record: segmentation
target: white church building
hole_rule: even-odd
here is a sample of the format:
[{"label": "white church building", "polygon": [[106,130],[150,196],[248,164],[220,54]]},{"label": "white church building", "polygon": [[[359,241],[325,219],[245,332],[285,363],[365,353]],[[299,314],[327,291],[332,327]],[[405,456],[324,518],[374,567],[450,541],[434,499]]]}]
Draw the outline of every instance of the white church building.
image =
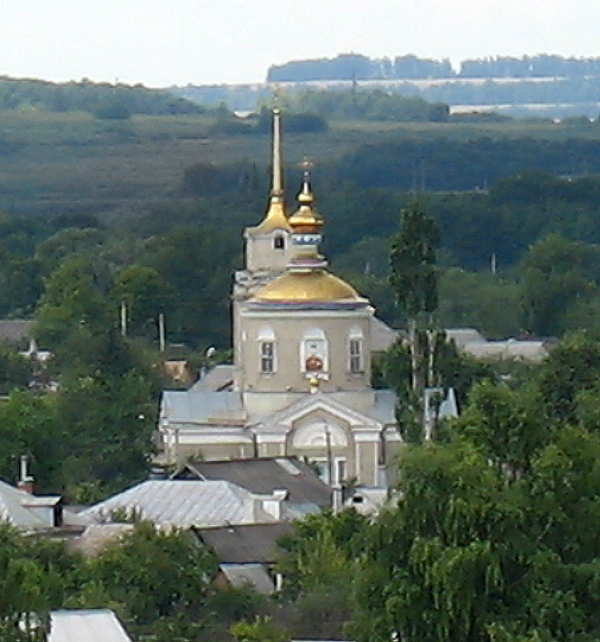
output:
[{"label": "white church building", "polygon": [[193,456],[206,460],[296,456],[312,463],[326,482],[334,486],[347,482],[374,489],[387,486],[387,472],[401,443],[395,416],[396,397],[391,390],[374,390],[370,384],[372,337],[377,327],[373,307],[354,288],[328,271],[326,259],[319,253],[323,220],[315,208],[309,173],[305,171],[296,209],[288,215],[284,198],[281,153],[281,128],[279,111],[274,109],[272,186],[267,211],[259,225],[245,229],[245,268],[235,274],[233,290],[233,332],[234,364],[217,366],[187,390],[168,390],[163,393],[158,427],[164,458],[168,463],[180,463]]}]

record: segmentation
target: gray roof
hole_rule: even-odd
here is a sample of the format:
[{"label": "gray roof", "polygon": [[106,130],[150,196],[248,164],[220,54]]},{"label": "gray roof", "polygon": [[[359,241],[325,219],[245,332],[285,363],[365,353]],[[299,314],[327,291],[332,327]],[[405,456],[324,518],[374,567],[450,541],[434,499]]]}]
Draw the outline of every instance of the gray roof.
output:
[{"label": "gray roof", "polygon": [[371,352],[386,352],[390,347],[401,335],[400,331],[392,328],[380,319],[375,316],[371,318],[370,330],[371,334]]},{"label": "gray roof", "polygon": [[108,544],[127,534],[133,530],[135,524],[129,523],[115,523],[103,524],[93,523],[86,526],[85,529],[79,536],[71,538],[67,543],[69,550],[73,551],[77,551],[88,557],[92,557],[104,548]]},{"label": "gray roof", "polygon": [[202,461],[187,465],[187,469],[201,478],[207,480],[225,480],[256,494],[269,495],[275,490],[284,489],[288,490],[287,503],[294,505],[311,505],[317,508],[329,507],[331,503],[331,489],[319,479],[310,466],[296,458],[265,458],[218,461]]},{"label": "gray roof", "polygon": [[214,551],[221,563],[228,563],[243,564],[256,563],[271,564],[275,562],[277,546],[277,541],[284,535],[292,532],[292,524],[285,522],[278,523],[247,525],[205,529],[194,529],[198,537],[210,548]]},{"label": "gray roof", "polygon": [[467,343],[479,343],[486,342],[486,338],[477,330],[473,328],[447,328],[444,330],[448,341],[453,340],[458,349],[463,349]]},{"label": "gray roof", "polygon": [[514,360],[520,360],[532,362],[540,362],[548,356],[551,345],[546,339],[535,340],[527,340],[509,339],[502,341],[493,341],[466,343],[464,346],[464,351],[478,358],[490,358]]},{"label": "gray roof", "polygon": [[231,524],[243,524],[272,521],[274,519],[257,506],[256,499],[247,490],[226,481],[162,480],[147,480],[83,511],[82,515],[96,519],[100,522],[111,522],[111,512],[117,509],[134,510],[140,513],[142,519],[151,521],[158,525],[168,525],[180,527],[201,526],[221,526]]},{"label": "gray roof", "polygon": [[112,610],[108,609],[95,609],[93,610],[67,610],[51,611],[50,616],[51,627],[47,642],[131,642],[131,638],[127,634]]},{"label": "gray roof", "polygon": [[193,388],[186,391],[167,390],[163,392],[161,415],[169,418],[170,424],[193,424],[212,423],[216,420],[235,421],[243,421],[244,413],[241,396],[238,392],[227,391],[197,390]]},{"label": "gray roof", "polygon": [[204,390],[219,391],[225,390],[232,384],[234,376],[235,366],[230,364],[222,364],[214,367],[205,374],[192,385],[190,390],[196,392]]},{"label": "gray roof", "polygon": [[[61,502],[61,496],[39,496],[28,493],[0,480],[0,522],[7,522],[19,528],[30,529],[46,529],[50,526],[38,508],[46,508],[50,511]],[[85,518],[81,518],[67,510],[63,510],[63,525],[82,525],[86,523]]]},{"label": "gray roof", "polygon": [[12,344],[18,344],[23,341],[28,340],[32,337],[34,322],[30,320],[10,319],[2,319],[0,322],[0,341]]},{"label": "gray roof", "polygon": [[273,593],[275,589],[273,582],[267,572],[266,568],[260,564],[223,564],[219,567],[232,586],[239,588],[249,586],[259,593],[266,595]]}]

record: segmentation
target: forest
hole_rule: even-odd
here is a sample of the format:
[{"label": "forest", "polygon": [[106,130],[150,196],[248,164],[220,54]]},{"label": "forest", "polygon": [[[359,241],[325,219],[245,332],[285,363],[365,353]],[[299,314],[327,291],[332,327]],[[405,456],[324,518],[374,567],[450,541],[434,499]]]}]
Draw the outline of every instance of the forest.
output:
[{"label": "forest", "polygon": [[[435,306],[423,310],[432,329],[472,326],[491,338],[553,335],[560,340],[548,359],[540,365],[478,363],[446,345],[438,363],[441,384],[458,389],[461,417],[438,427],[429,443],[407,419],[402,424],[406,445],[399,466],[397,494],[377,520],[368,521],[353,511],[309,517],[281,545],[279,567],[287,578],[283,594],[271,602],[246,591],[228,593],[212,585],[216,560],[181,533],[162,534],[146,523],[93,560],[81,560],[53,542],[43,546],[0,525],[0,639],[7,642],[24,638],[15,628],[23,613],[69,607],[113,606],[137,637],[158,642],[224,640],[285,642],[293,637],[350,637],[358,642],[598,640],[598,516],[600,509],[598,382],[600,375],[600,123],[582,119],[560,122],[486,118],[430,118],[432,105],[413,101],[414,117],[375,118],[381,97],[323,93],[296,104],[289,98],[284,146],[287,203],[292,208],[301,174],[298,165],[306,155],[312,160],[317,207],[325,220],[325,252],[334,270],[372,300],[380,317],[400,329],[414,311],[398,291],[398,279],[390,278],[390,252],[408,212],[424,212],[436,228],[436,255],[428,275],[437,285]],[[169,352],[187,356],[196,367],[207,366],[206,348],[215,346],[217,361],[229,359],[231,274],[242,262],[242,229],[262,219],[268,194],[270,137],[263,112],[242,120],[225,107],[180,113],[135,112],[119,119],[79,107],[58,111],[41,102],[0,112],[0,315],[34,320],[39,344],[54,356],[42,370],[6,346],[0,353],[0,478],[13,484],[20,455],[29,454],[38,489],[85,505],[147,477],[159,392],[167,383],[158,346],[157,315],[165,314]],[[373,384],[395,387],[400,399],[409,399],[410,361],[405,346],[395,345],[377,364]],[[121,333],[120,309],[126,303],[127,333]],[[335,114],[325,107],[329,99],[341,105]]]}]

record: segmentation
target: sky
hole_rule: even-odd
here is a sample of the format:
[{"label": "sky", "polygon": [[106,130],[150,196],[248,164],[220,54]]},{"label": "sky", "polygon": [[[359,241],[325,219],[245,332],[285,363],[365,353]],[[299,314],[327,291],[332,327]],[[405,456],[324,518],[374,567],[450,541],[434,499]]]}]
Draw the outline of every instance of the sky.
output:
[{"label": "sky", "polygon": [[0,35],[0,75],[62,81],[88,79],[95,81],[138,83],[151,87],[191,84],[247,83],[264,81],[269,65],[300,59],[330,57],[353,51],[374,58],[412,53],[420,57],[449,58],[456,67],[463,58],[544,53],[591,57],[600,57],[600,2],[596,0],[405,0],[343,0],[259,0],[254,2],[238,0],[29,0],[2,0]]}]

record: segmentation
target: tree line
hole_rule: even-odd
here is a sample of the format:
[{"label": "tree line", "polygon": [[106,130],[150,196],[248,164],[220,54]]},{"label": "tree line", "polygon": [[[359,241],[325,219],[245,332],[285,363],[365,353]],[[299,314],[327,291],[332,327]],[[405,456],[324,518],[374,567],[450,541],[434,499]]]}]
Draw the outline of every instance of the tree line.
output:
[{"label": "tree line", "polygon": [[460,62],[459,69],[456,73],[449,60],[422,58],[412,54],[408,54],[391,58],[387,57],[372,59],[361,54],[345,53],[332,58],[323,58],[291,61],[278,65],[271,65],[267,72],[267,82],[296,82],[326,80],[363,80],[414,79],[468,77],[483,77],[487,78],[504,77],[524,78],[533,77],[570,77],[595,76],[600,75],[600,57],[568,57],[551,54],[524,55],[520,57],[508,56],[495,56],[476,59],[467,59]]},{"label": "tree line", "polygon": [[60,83],[31,79],[18,79],[0,76],[0,110],[16,110],[37,109],[55,112],[85,111],[106,119],[123,119],[134,113],[145,114],[197,114],[206,112],[205,108],[184,98],[174,96],[167,91],[150,89],[140,85],[131,86],[120,83],[96,83],[86,80]]}]

